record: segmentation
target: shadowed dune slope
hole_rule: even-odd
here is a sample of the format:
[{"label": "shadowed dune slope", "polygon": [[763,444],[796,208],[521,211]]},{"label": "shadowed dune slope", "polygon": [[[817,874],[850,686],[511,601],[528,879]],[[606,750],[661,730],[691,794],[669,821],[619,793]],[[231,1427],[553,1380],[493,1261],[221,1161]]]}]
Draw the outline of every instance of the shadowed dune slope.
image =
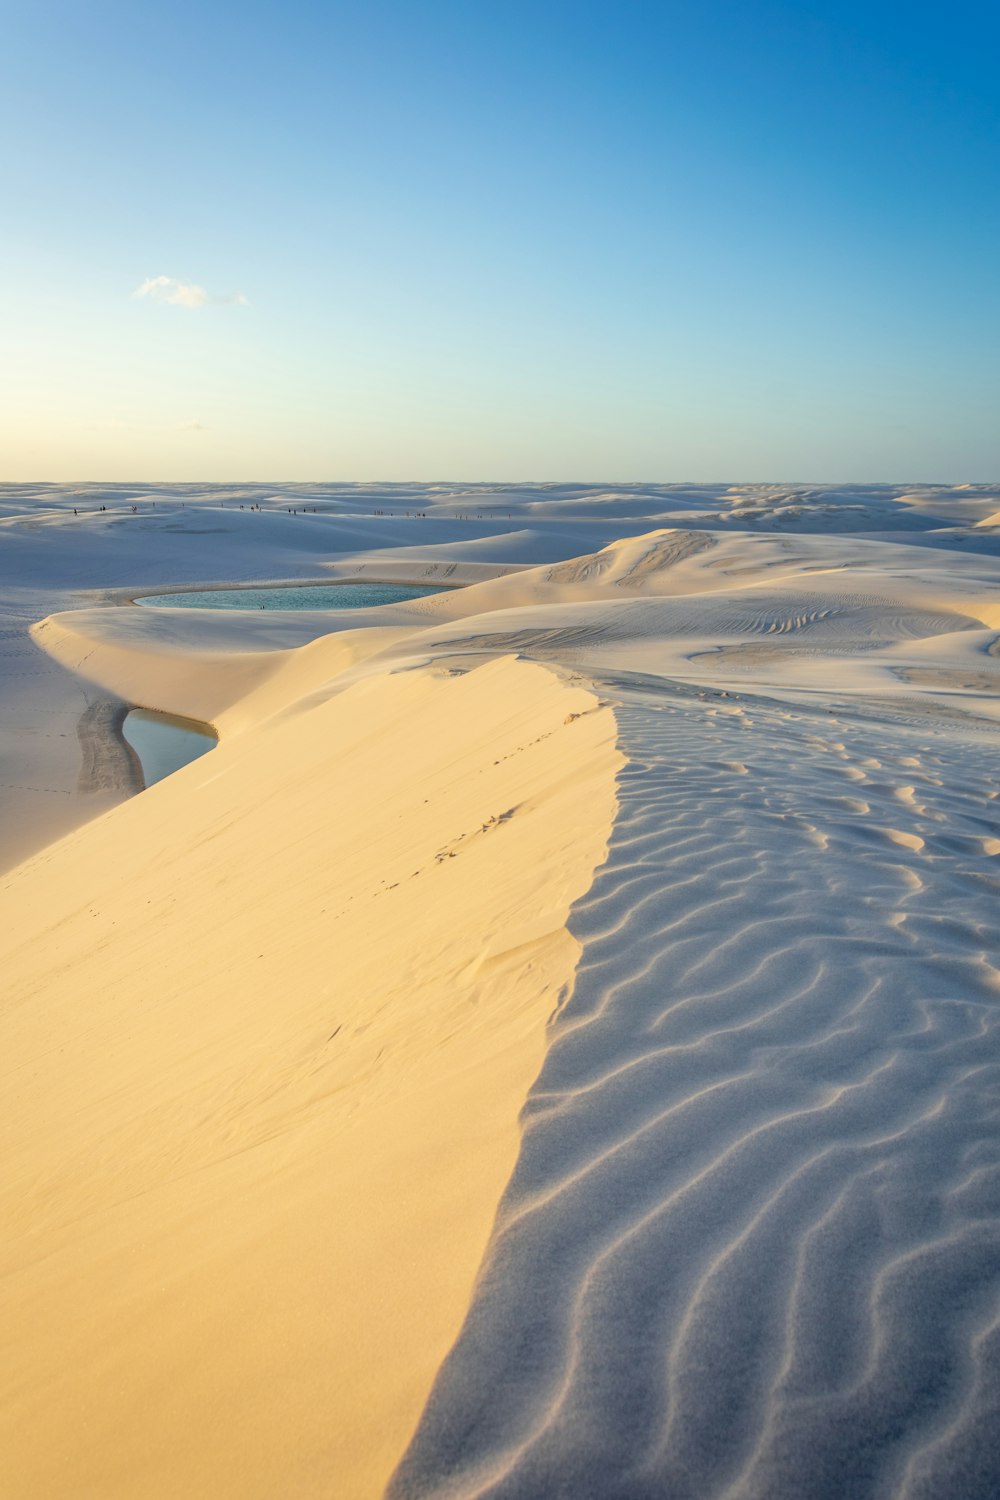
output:
[{"label": "shadowed dune slope", "polygon": [[525,1111],[523,1145],[467,1320],[389,1493],[393,1500],[533,1500],[559,1495],[609,1500],[844,1500],[954,1496],[989,1500],[1000,1491],[997,1403],[1000,1386],[1000,1053],[1000,984],[995,937],[1000,779],[992,736],[956,745],[947,733],[801,714],[758,699],[619,688],[621,741],[628,759],[610,857],[572,919],[584,956]]}]

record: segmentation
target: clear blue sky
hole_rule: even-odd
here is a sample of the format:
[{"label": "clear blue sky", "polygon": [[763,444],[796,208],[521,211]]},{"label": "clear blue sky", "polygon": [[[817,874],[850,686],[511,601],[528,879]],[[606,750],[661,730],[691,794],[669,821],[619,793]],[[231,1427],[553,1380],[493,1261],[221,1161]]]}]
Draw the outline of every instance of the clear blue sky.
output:
[{"label": "clear blue sky", "polygon": [[0,479],[398,478],[971,480],[1000,478],[1000,14],[995,4],[779,3],[452,3],[147,3],[137,0],[40,0],[1,7]]}]

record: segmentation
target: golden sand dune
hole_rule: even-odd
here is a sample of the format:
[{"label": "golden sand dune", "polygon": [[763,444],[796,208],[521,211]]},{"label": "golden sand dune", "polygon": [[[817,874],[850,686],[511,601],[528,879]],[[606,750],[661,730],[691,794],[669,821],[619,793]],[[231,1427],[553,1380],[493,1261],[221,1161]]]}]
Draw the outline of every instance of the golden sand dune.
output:
[{"label": "golden sand dune", "polygon": [[[1000,984],[996,941],[1000,564],[980,520],[997,509],[996,490],[529,486],[484,492],[427,488],[395,501],[433,514],[373,519],[349,487],[329,487],[329,516],[246,510],[160,493],[155,516],[67,518],[65,497],[17,497],[1,538],[20,561],[5,589],[1,808],[30,808],[2,850],[37,849],[1,878],[2,1453],[15,1500],[340,1496],[745,1500],[992,1500],[1000,1485],[995,1435],[1000,1281],[996,1046]],[[77,787],[76,719],[106,726],[130,702],[211,720],[220,747],[136,798]],[[286,614],[142,608],[123,602],[140,589],[256,577],[311,578],[420,577],[467,587],[383,608]]]},{"label": "golden sand dune", "polygon": [[546,1020],[570,984],[578,948],[563,923],[602,855],[614,808],[614,718],[587,693],[530,664],[502,661],[460,677],[411,673],[373,681],[243,736],[21,866],[4,881],[3,1402],[5,1481],[17,1496],[321,1493],[334,1473],[340,1494],[376,1493],[405,1441],[462,1316],[498,1199],[517,1153],[517,1113],[543,1055]]}]

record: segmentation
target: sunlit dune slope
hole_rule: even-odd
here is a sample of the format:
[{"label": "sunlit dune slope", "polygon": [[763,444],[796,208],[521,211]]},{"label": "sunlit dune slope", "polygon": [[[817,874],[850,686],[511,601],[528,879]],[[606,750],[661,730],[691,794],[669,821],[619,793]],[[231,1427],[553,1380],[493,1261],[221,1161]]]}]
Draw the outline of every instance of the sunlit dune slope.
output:
[{"label": "sunlit dune slope", "polygon": [[5,1486],[21,1500],[377,1494],[399,1456],[462,1318],[500,1194],[516,1157],[518,1111],[542,1060],[547,1020],[571,984],[578,947],[563,926],[602,858],[615,807],[615,722],[609,709],[541,667],[506,659],[460,677],[416,671],[374,678],[333,699],[316,690],[274,722],[246,731],[182,772],[57,843],[4,878],[0,901],[5,1001],[1,1017],[2,1415]]}]

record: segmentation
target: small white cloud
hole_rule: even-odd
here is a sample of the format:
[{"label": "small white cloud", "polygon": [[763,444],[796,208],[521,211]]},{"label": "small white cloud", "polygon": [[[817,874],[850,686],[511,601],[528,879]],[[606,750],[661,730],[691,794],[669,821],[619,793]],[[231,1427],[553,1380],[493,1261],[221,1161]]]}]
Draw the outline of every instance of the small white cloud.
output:
[{"label": "small white cloud", "polygon": [[200,285],[182,282],[176,278],[161,275],[146,279],[135,291],[133,295],[138,298],[148,297],[156,301],[168,303],[193,309],[209,304],[226,305],[248,305],[248,299],[240,292],[222,296],[212,296]]},{"label": "small white cloud", "polygon": [[207,430],[204,424],[196,420],[191,421],[179,424],[179,431],[197,431],[199,432]]},{"label": "small white cloud", "polygon": [[135,291],[135,297],[149,297],[157,301],[161,301],[192,308],[204,305],[209,299],[206,290],[198,285],[183,283],[173,277],[161,276],[146,279]]}]

